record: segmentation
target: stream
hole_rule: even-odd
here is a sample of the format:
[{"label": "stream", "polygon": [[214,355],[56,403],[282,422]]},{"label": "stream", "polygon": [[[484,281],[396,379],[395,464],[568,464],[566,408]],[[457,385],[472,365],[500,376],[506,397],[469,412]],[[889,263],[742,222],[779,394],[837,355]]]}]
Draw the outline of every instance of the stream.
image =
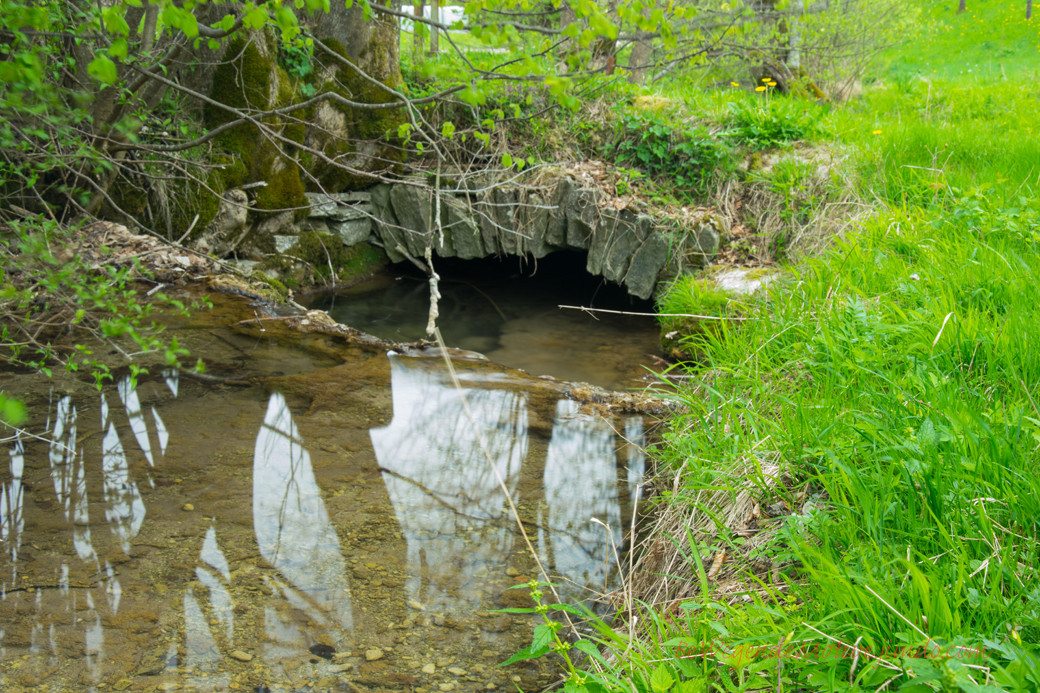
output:
[{"label": "stream", "polygon": [[[49,381],[28,373],[0,373],[0,386],[30,406],[28,434],[5,438],[0,478],[0,691],[371,691],[395,689],[426,692],[537,689],[555,680],[553,664],[543,658],[500,669],[499,663],[531,642],[532,616],[490,612],[532,604],[526,589],[509,589],[538,577],[538,569],[510,512],[505,486],[536,552],[566,601],[589,602],[617,588],[617,564],[644,468],[644,416],[605,418],[583,411],[551,382],[525,374],[517,366],[566,378],[567,370],[550,371],[552,356],[503,366],[474,354],[454,359],[455,382],[442,360],[345,345],[324,353],[234,328],[256,314],[245,298],[212,295],[214,310],[172,324],[171,332],[218,376],[250,371],[263,383],[241,388],[201,382],[172,369],[154,368],[134,386],[124,372],[99,393],[86,378]],[[599,365],[579,364],[591,381],[629,383],[646,345],[618,338]],[[513,312],[518,301],[495,300],[507,317],[486,344],[507,351],[508,335],[525,332],[528,346],[538,339],[537,318]],[[546,336],[558,325],[544,320]]]}]

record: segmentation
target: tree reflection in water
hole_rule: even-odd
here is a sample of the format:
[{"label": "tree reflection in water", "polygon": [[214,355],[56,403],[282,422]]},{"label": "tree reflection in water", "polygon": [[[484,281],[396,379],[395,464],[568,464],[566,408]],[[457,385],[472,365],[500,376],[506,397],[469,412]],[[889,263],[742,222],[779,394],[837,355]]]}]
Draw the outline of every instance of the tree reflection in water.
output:
[{"label": "tree reflection in water", "polygon": [[[371,478],[374,451],[385,487],[360,483],[322,489],[303,436],[281,393],[267,396],[260,422],[254,396],[221,399],[207,391],[204,411],[184,397],[173,403],[184,384],[173,369],[139,393],[127,379],[100,397],[100,406],[75,406],[72,396],[54,396],[48,413],[46,447],[33,448],[16,439],[9,441],[9,473],[0,486],[0,544],[7,561],[0,583],[0,687],[37,675],[91,686],[141,674],[220,691],[230,684],[227,663],[239,649],[249,652],[271,673],[278,662],[297,661],[315,641],[347,648],[369,637],[390,619],[412,623],[420,643],[437,624],[409,618],[406,602],[421,602],[431,616],[454,614],[460,628],[440,633],[439,651],[465,660],[469,648],[511,648],[509,631],[480,631],[474,614],[496,607],[495,599],[511,582],[504,569],[514,565],[531,577],[533,568],[498,480],[500,475],[543,561],[570,587],[563,597],[577,600],[614,579],[614,565],[608,535],[590,517],[607,524],[620,541],[627,511],[642,475],[642,420],[635,416],[620,422],[631,445],[621,445],[610,422],[583,414],[558,392],[494,367],[459,366],[462,388],[455,388],[439,360],[390,356],[392,422],[369,430],[371,416],[348,410],[331,412],[330,419],[299,419],[308,435],[322,436],[322,426],[341,427],[345,442],[369,436],[373,450],[321,459],[323,474],[338,466],[343,479]],[[377,561],[384,584],[380,591],[351,594],[344,547],[355,572]],[[15,674],[2,668],[19,658],[30,660]],[[224,435],[237,424],[244,435]],[[343,448],[322,443],[324,452]],[[159,412],[174,426],[169,432]]]},{"label": "tree reflection in water", "polygon": [[[330,521],[312,466],[310,456],[303,443],[283,395],[275,392],[269,399],[266,415],[256,440],[253,473],[253,523],[260,554],[280,574],[269,578],[269,587],[325,629],[348,631],[352,628],[352,610],[344,562],[338,536]],[[299,622],[285,618],[274,609],[268,608],[266,618],[270,647],[298,647],[307,640]]]},{"label": "tree reflection in water", "polygon": [[[567,591],[574,598],[587,598],[584,588],[602,589],[615,566],[607,532],[589,520],[595,518],[611,527],[615,542],[623,538],[615,432],[607,420],[578,413],[578,405],[568,400],[558,401],[550,441],[535,441],[529,430],[529,393],[493,377],[463,376],[462,390],[452,386],[445,368],[424,360],[391,355],[393,419],[390,425],[369,432],[397,518],[408,545],[408,597],[438,611],[472,608],[481,595],[467,593],[467,585],[480,571],[501,570],[522,544],[494,469],[498,471],[535,540],[540,560],[576,588]],[[626,434],[639,442],[628,447],[627,472],[621,477],[625,486],[638,483],[642,472],[642,421],[638,416],[626,420]]]}]

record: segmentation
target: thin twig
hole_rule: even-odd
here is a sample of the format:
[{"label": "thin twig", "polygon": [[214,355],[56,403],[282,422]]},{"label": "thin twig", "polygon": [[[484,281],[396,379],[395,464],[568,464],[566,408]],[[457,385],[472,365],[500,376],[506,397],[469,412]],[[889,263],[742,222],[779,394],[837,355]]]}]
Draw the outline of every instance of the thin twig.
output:
[{"label": "thin twig", "polygon": [[689,317],[704,320],[727,321],[731,320],[738,321],[743,321],[752,320],[752,318],[736,317],[723,317],[692,314],[652,313],[619,311],[586,307],[563,305],[557,305],[561,309],[572,309],[579,310],[591,313],[595,312],[625,315],[653,317]]}]

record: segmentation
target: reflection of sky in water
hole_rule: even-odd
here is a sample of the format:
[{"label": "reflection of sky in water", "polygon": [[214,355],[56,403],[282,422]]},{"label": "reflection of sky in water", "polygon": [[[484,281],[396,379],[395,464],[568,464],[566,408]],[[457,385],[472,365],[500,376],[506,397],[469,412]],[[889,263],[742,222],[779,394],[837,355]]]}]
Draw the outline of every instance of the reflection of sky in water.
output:
[{"label": "reflection of sky in water", "polygon": [[622,537],[618,499],[618,474],[615,450],[615,434],[609,423],[601,418],[578,414],[578,403],[568,400],[559,400],[544,471],[545,507],[539,509],[539,525],[550,528],[552,535],[539,529],[538,544],[541,561],[555,564],[558,571],[580,584],[595,588],[602,587],[614,563],[609,536],[602,525],[591,522],[591,518],[596,518],[611,528],[614,543]]},{"label": "reflection of sky in water", "polygon": [[9,465],[11,480],[0,489],[0,542],[3,546],[5,554],[11,558],[12,582],[16,576],[16,563],[18,559],[18,550],[20,546],[20,536],[24,525],[22,477],[24,466],[24,448],[20,438],[16,438],[13,448],[10,452],[10,461]]},{"label": "reflection of sky in water", "polygon": [[630,503],[637,503],[639,499],[639,486],[642,482],[645,469],[645,455],[646,443],[642,417],[629,417],[625,423],[625,439],[627,443],[627,478]]},{"label": "reflection of sky in water", "polygon": [[[102,447],[103,493],[106,506],[106,518],[111,524],[112,531],[119,539],[124,553],[129,553],[131,540],[136,536],[144,520],[146,510],[137,485],[130,472],[128,460],[113,420],[109,420],[107,400],[102,394],[102,427],[105,431]],[[119,383],[119,390],[129,392],[134,396],[124,398],[126,412],[139,445],[142,437],[147,444],[148,434],[136,393],[130,389],[129,377]],[[142,449],[151,464],[150,449]],[[136,418],[140,422],[137,428],[134,423]],[[143,430],[143,436],[138,432]]]},{"label": "reflection of sky in water", "polygon": [[[540,473],[540,466],[529,448],[527,394],[508,390],[466,387],[460,392],[449,383],[444,368],[431,368],[429,362],[391,355],[394,420],[387,426],[369,432],[399,524],[408,544],[408,574],[425,578],[409,580],[407,597],[441,610],[454,599],[450,594],[467,583],[483,567],[499,569],[519,539],[489,457],[516,501],[538,502],[538,497],[523,498],[518,491],[522,473]],[[559,401],[542,477],[532,495],[545,494],[537,510],[538,533],[536,539],[541,561],[581,585],[601,587],[614,566],[607,530],[589,520],[594,517],[610,526],[616,543],[623,537],[619,492],[624,494],[642,471],[641,449],[629,448],[631,474],[619,483],[615,434],[609,423],[599,418],[578,415],[576,402]],[[629,419],[625,433],[642,441],[641,418]]]},{"label": "reflection of sky in water", "polygon": [[[503,390],[459,390],[443,384],[444,370],[428,370],[421,361],[391,355],[393,419],[389,426],[369,431],[380,466],[389,471],[382,476],[408,546],[407,573],[413,577],[408,584],[408,597],[438,609],[445,608],[449,593],[470,579],[479,566],[498,564],[509,553],[516,538],[509,525],[508,507],[500,488],[495,469],[514,495],[523,461],[527,453],[527,415],[525,394]],[[469,543],[465,535],[474,529],[482,532],[479,543]],[[508,521],[504,527],[487,523],[487,519]],[[420,590],[419,574],[429,577]],[[465,412],[463,393],[473,420]]]},{"label": "reflection of sky in water", "polygon": [[[255,533],[261,555],[285,577],[285,582],[274,580],[284,597],[295,606],[305,611],[318,623],[349,630],[352,625],[351,601],[348,590],[345,564],[336,532],[330,521],[310,460],[282,394],[276,393],[271,396],[264,421],[256,440],[253,474],[253,517]],[[282,632],[277,640],[295,639],[304,635]]]}]

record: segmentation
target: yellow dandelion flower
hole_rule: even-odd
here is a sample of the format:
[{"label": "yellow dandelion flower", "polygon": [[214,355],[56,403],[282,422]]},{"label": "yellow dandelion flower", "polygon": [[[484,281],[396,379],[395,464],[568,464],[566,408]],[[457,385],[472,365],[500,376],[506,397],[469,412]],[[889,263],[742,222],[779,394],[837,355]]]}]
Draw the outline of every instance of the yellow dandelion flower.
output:
[{"label": "yellow dandelion flower", "polygon": [[735,82],[730,82],[731,86],[735,87],[739,87],[740,86],[739,83]]},{"label": "yellow dandelion flower", "polygon": [[756,92],[761,92],[766,90],[768,88],[764,86],[760,86],[755,88]]},{"label": "yellow dandelion flower", "polygon": [[878,135],[882,134],[882,130],[874,130],[873,133],[874,135]]}]

